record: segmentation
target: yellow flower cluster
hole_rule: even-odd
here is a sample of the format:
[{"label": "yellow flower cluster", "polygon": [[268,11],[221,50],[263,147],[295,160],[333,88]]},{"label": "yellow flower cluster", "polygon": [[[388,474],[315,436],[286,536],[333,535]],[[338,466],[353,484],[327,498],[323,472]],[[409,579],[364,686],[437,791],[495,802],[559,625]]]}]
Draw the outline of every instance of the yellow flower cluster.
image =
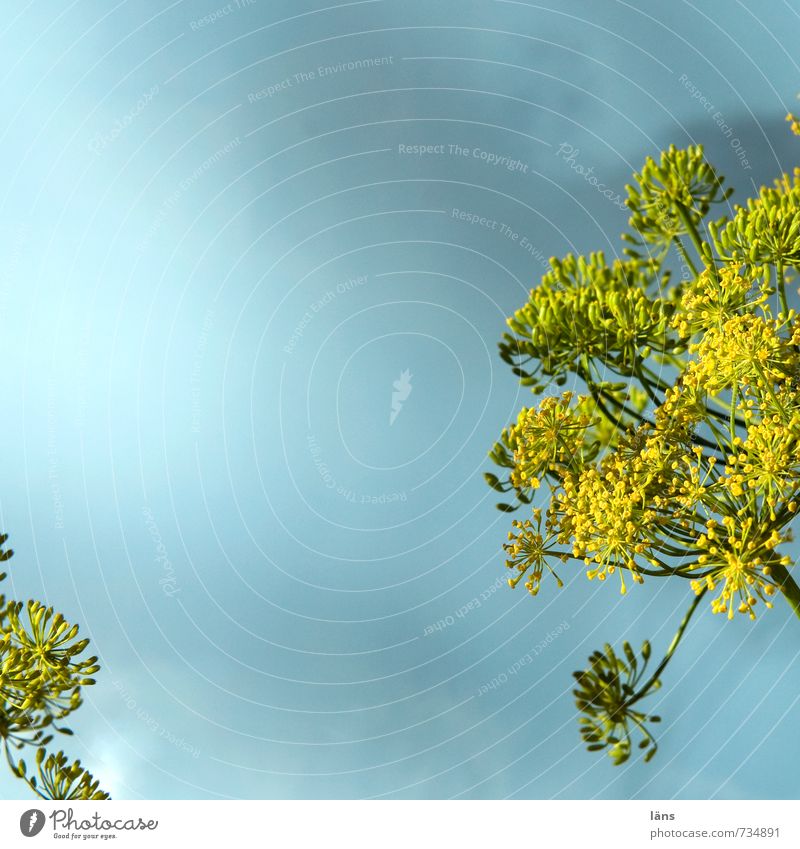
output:
[{"label": "yellow flower cluster", "polygon": [[655,422],[658,432],[669,435],[670,440],[686,443],[691,442],[691,434],[695,426],[707,416],[706,394],[703,389],[680,378],[675,385],[666,390],[664,402],[655,411]]},{"label": "yellow flower cluster", "polygon": [[800,167],[795,167],[790,178],[789,173],[783,173],[781,177],[776,179],[771,188],[763,187],[759,200],[763,204],[765,197],[769,197],[773,195],[795,199],[800,191]]},{"label": "yellow flower cluster", "polygon": [[[787,570],[792,561],[780,548],[792,539],[791,527],[800,503],[800,317],[791,299],[800,269],[800,168],[714,222],[707,219],[713,205],[727,201],[730,193],[699,147],[671,148],[647,162],[628,190],[631,232],[623,234],[625,261],[606,262],[602,253],[550,260],[550,268],[525,304],[513,314],[499,347],[501,357],[535,395],[571,379],[587,393],[576,400],[570,391],[521,411],[515,424],[505,429],[489,456],[508,473],[507,481],[485,474],[494,490],[516,494],[516,502],[496,505],[507,513],[531,504],[545,481],[550,495],[543,522],[541,507],[514,523],[504,547],[511,588],[522,582],[536,596],[546,569],[563,585],[550,564],[575,562],[602,583],[618,572],[621,594],[646,577],[681,577],[695,594],[656,672],[644,673],[652,650],[645,640],[640,659],[626,641],[618,654],[610,644],[590,655],[588,667],[574,674],[582,737],[589,751],[606,750],[615,764],[624,763],[632,753],[634,728],[643,734],[638,744],[647,762],[658,748],[647,725],[660,720],[638,709],[640,700],[660,687],[660,677],[704,599],[710,598],[712,612],[755,619],[759,603],[769,609],[779,595],[800,619],[800,584]],[[673,252],[682,269],[681,281],[673,285],[667,259]],[[793,131],[800,136],[800,118],[788,115]]]},{"label": "yellow flower cluster", "polygon": [[[717,588],[712,610],[749,613],[759,600],[768,603],[778,588],[800,617],[800,588],[785,570],[788,560],[775,549],[790,538],[788,529],[800,503],[800,316],[790,306],[788,287],[800,267],[800,169],[784,175],[728,217],[703,222],[713,205],[729,197],[718,174],[705,161],[702,148],[671,149],[658,162],[649,159],[628,195],[635,235],[628,234],[627,260],[607,263],[602,253],[555,260],[525,304],[507,321],[511,331],[500,344],[501,356],[537,395],[550,380],[562,386],[569,372],[586,387],[586,394],[545,397],[537,407],[524,408],[490,456],[510,472],[508,482],[489,476],[489,483],[504,492],[516,491],[518,504],[528,504],[546,480],[551,494],[544,524],[538,507],[528,520],[515,522],[505,549],[513,587],[522,580],[535,596],[549,559],[583,561],[588,578],[603,581],[618,571],[622,593],[627,592],[625,571],[639,584],[647,576],[677,576],[691,581],[697,595]],[[676,252],[692,275],[675,286],[655,247]]]},{"label": "yellow flower cluster", "polygon": [[788,422],[784,422],[778,415],[748,425],[746,441],[736,436],[733,446],[735,450],[728,456],[728,463],[725,467],[725,482],[733,495],[738,496],[750,491],[762,497],[769,509],[771,520],[775,521],[778,504],[792,504],[797,491],[800,466],[800,412],[795,411]]},{"label": "yellow flower cluster", "polygon": [[683,339],[712,328],[719,328],[733,315],[741,310],[750,309],[764,302],[768,296],[759,292],[752,300],[748,299],[757,283],[753,277],[740,275],[738,266],[725,266],[717,272],[706,270],[693,280],[682,293],[679,309],[673,317],[671,323]]},{"label": "yellow flower cluster", "polygon": [[682,463],[685,469],[676,493],[674,497],[683,510],[680,523],[684,528],[689,526],[689,521],[683,516],[688,515],[700,505],[708,502],[710,496],[715,496],[720,484],[720,479],[715,477],[716,459],[713,455],[706,457],[703,453],[703,449],[699,446],[695,446],[692,450],[696,457],[694,461],[687,456],[682,457]]},{"label": "yellow flower cluster", "polygon": [[790,376],[796,368],[797,356],[788,341],[779,335],[780,322],[760,316],[746,313],[733,315],[720,325],[708,328],[701,340],[690,347],[690,351],[697,354],[697,359],[689,364],[684,377],[684,383],[713,395],[734,386],[770,386]]},{"label": "yellow flower cluster", "polygon": [[[565,477],[562,489],[556,496],[557,511],[560,518],[560,540],[571,539],[573,556],[583,558],[586,565],[592,567],[587,572],[588,577],[603,580],[618,569],[631,571],[634,582],[642,583],[637,557],[641,556],[657,566],[652,548],[666,527],[680,517],[681,507],[678,497],[687,497],[686,480],[692,478],[684,469],[692,463],[686,446],[670,432],[642,427],[602,460],[599,467],[589,467]],[[627,591],[624,576],[620,573],[622,594]]]},{"label": "yellow flower cluster", "polygon": [[569,466],[582,447],[586,430],[592,423],[590,416],[572,405],[573,393],[565,392],[559,397],[545,397],[537,408],[523,408],[510,432],[510,440],[514,448],[514,468],[511,474],[511,480],[514,485],[521,488],[529,487],[535,489],[539,487],[541,477],[549,470],[562,466]]},{"label": "yellow flower cluster", "polygon": [[585,469],[576,479],[565,479],[563,495],[558,495],[558,506],[563,515],[561,525],[563,536],[572,536],[572,556],[584,558],[585,565],[593,567],[587,570],[587,576],[603,581],[619,568],[622,594],[627,591],[622,570],[626,568],[630,570],[635,581],[642,581],[635,558],[648,550],[648,536],[657,518],[656,512],[642,507],[640,494],[623,475],[615,474],[611,471],[603,475],[597,468]]},{"label": "yellow flower cluster", "polygon": [[509,531],[508,541],[504,546],[507,556],[506,567],[517,572],[516,576],[507,581],[513,589],[523,577],[527,575],[525,587],[534,596],[538,594],[544,568],[548,569],[555,579],[560,589],[564,584],[548,563],[548,557],[557,556],[563,563],[568,559],[566,554],[554,552],[551,546],[556,540],[547,523],[543,533],[542,524],[542,510],[536,507],[533,511],[533,521],[529,520],[522,521],[516,520],[512,522],[513,531]]},{"label": "yellow flower cluster", "polygon": [[766,538],[762,534],[761,529],[752,516],[740,521],[731,516],[725,516],[721,524],[712,519],[707,523],[706,530],[697,540],[697,546],[702,552],[698,558],[698,567],[707,571],[702,579],[692,581],[692,588],[698,595],[706,588],[713,591],[721,585],[721,592],[712,602],[712,611],[716,613],[727,612],[728,618],[732,619],[737,611],[755,620],[754,607],[760,598],[769,609],[773,606],[770,600],[776,590],[776,584],[772,576],[773,566],[776,562],[786,567],[791,561],[788,557],[778,558],[774,552],[777,545],[788,538],[773,530]]}]

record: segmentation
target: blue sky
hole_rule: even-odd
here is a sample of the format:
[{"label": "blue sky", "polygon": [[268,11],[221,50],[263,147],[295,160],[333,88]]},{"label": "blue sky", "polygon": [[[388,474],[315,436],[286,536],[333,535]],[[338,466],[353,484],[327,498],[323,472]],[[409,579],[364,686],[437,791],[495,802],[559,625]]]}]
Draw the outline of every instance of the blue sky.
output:
[{"label": "blue sky", "polygon": [[[4,379],[2,525],[16,548],[5,593],[47,600],[83,626],[104,666],[66,741],[118,798],[517,797],[796,797],[798,660],[796,625],[782,606],[751,624],[698,615],[653,704],[664,717],[657,760],[617,768],[581,748],[571,693],[571,674],[606,639],[667,644],[688,601],[684,587],[649,582],[625,598],[574,573],[560,592],[548,585],[536,599],[503,586],[502,545],[509,523],[482,482],[487,450],[527,397],[495,353],[505,317],[520,305],[551,255],[598,250],[616,256],[627,217],[614,198],[646,156],[670,144],[702,143],[740,198],[797,163],[797,146],[783,120],[800,88],[796,51],[800,22],[798,2],[435,2],[146,2],[33,4],[0,21],[4,107],[0,132],[7,164],[0,182],[0,290]],[[553,634],[532,662],[487,694],[480,690]],[[0,793],[24,798],[26,789],[0,772]],[[582,175],[575,163],[595,174],[606,195]]]}]

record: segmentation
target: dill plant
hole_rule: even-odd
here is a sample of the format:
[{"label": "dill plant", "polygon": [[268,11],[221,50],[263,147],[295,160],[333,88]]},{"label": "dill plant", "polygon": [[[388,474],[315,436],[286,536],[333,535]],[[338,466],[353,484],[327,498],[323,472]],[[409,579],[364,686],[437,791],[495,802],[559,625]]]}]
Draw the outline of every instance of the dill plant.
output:
[{"label": "dill plant", "polygon": [[[70,761],[63,751],[47,751],[56,734],[71,735],[72,731],[61,723],[82,704],[81,688],[95,683],[93,676],[99,669],[96,656],[83,657],[89,641],[78,636],[79,626],[69,624],[61,614],[37,601],[22,602],[8,599],[0,593],[0,739],[9,766],[13,774],[27,783],[33,792],[42,799],[61,800],[98,800],[110,798],[78,760]],[[5,547],[8,537],[4,533],[0,537],[0,565],[11,558],[13,550]],[[23,749],[33,752],[35,766],[31,769],[20,755]],[[6,578],[6,573],[0,571],[0,581]]]},{"label": "dill plant", "polygon": [[[730,207],[723,177],[707,161],[701,146],[671,147],[636,173],[626,201],[631,214],[620,257],[609,262],[603,253],[554,259],[526,302],[507,319],[508,330],[499,344],[500,356],[538,399],[504,429],[489,455],[503,474],[485,473],[486,483],[512,500],[497,507],[508,512],[521,509],[528,515],[513,521],[504,547],[511,588],[521,584],[533,595],[560,587],[578,569],[590,580],[614,584],[622,595],[653,580],[684,580],[689,608],[662,660],[652,670],[649,640],[637,652],[626,641],[618,651],[608,644],[591,655],[586,669],[574,673],[581,735],[589,750],[607,752],[614,764],[623,764],[637,747],[649,761],[658,748],[650,726],[661,719],[646,712],[641,701],[660,687],[661,677],[696,610],[705,608],[725,619],[756,619],[759,612],[782,602],[800,617],[800,589],[790,573],[791,558],[787,551],[800,501],[800,317],[789,304],[789,291],[800,266],[800,169],[782,176],[743,205]],[[684,272],[677,281],[669,268],[677,262]],[[551,391],[568,383],[582,391]],[[800,122],[789,116],[793,131],[800,135]]]}]

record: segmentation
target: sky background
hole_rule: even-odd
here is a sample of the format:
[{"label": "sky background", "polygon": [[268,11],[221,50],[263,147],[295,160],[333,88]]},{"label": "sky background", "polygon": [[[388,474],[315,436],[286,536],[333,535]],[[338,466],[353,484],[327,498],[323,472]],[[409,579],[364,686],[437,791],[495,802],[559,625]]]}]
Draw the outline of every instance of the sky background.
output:
[{"label": "sky background", "polygon": [[[4,590],[10,597],[45,599],[82,626],[104,666],[64,741],[116,798],[512,797],[517,798],[797,798],[800,643],[796,622],[784,604],[752,623],[698,614],[650,706],[663,717],[656,760],[617,768],[579,743],[570,676],[604,642],[652,640],[655,654],[665,649],[690,598],[686,583],[649,581],[626,596],[571,571],[561,592],[546,581],[538,598],[506,588],[501,547],[511,522],[482,481],[487,449],[530,397],[495,353],[505,317],[521,305],[552,255],[599,250],[616,257],[628,215],[614,199],[644,159],[670,144],[702,143],[741,199],[798,162],[798,144],[783,121],[799,90],[800,2],[700,2],[367,0],[363,2],[70,2],[21,4],[0,17],[1,143],[6,165],[0,178],[0,292],[4,417],[0,520],[16,552]],[[25,799],[28,790],[0,769],[0,796]],[[406,398],[391,421],[393,385],[406,370]],[[458,217],[461,211],[498,224],[494,229]],[[413,145],[441,145],[423,157],[406,151]],[[592,168],[606,195],[574,167]],[[534,661],[508,674],[530,652]]]}]

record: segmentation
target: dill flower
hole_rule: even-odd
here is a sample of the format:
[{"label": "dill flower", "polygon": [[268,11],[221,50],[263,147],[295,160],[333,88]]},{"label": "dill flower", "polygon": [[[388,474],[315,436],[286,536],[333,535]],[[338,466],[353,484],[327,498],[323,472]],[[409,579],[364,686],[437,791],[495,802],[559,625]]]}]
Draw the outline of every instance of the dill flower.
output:
[{"label": "dill flower", "polygon": [[751,314],[733,315],[718,327],[709,327],[700,341],[690,347],[690,351],[697,354],[697,360],[689,364],[684,379],[687,384],[705,390],[710,396],[732,386],[742,384],[765,388],[790,376],[796,368],[796,355],[789,344],[778,333],[780,322]]},{"label": "dill flower", "polygon": [[776,180],[773,187],[762,187],[757,198],[748,199],[746,207],[739,206],[733,219],[710,224],[709,229],[720,257],[729,262],[757,265],[766,263],[776,265],[800,266],[800,168],[795,168],[792,178],[787,174]]},{"label": "dill flower", "polygon": [[[659,719],[636,709],[641,698],[652,692],[707,592],[712,612],[755,619],[759,603],[769,609],[778,594],[800,619],[800,586],[787,569],[791,560],[778,549],[792,538],[790,527],[800,505],[800,315],[789,307],[788,288],[800,266],[800,168],[782,177],[714,224],[706,220],[712,205],[729,198],[721,176],[705,161],[702,147],[670,148],[658,160],[648,159],[627,193],[634,235],[624,234],[626,260],[608,264],[602,253],[551,260],[551,268],[525,304],[508,319],[499,352],[523,384],[539,395],[549,383],[564,385],[570,372],[586,387],[586,396],[546,397],[536,409],[525,407],[491,452],[492,460],[510,470],[507,483],[487,474],[489,485],[506,492],[514,488],[521,503],[529,504],[546,477],[550,499],[543,522],[539,506],[526,519],[515,521],[505,549],[512,588],[521,581],[536,596],[546,568],[562,586],[550,564],[572,558],[584,562],[587,578],[603,581],[618,572],[621,593],[627,593],[626,571],[636,584],[647,576],[688,578],[695,596],[655,672],[643,681],[650,645],[642,646],[643,665],[626,642],[619,656],[608,644],[589,658],[589,668],[575,674],[582,737],[591,751],[607,750],[615,764],[626,762],[632,750],[631,732],[639,729],[648,761],[657,747],[645,724]],[[682,267],[681,282],[673,284],[663,260],[673,248]],[[800,121],[790,114],[793,131],[800,133]]]},{"label": "dill flower", "polygon": [[[695,455],[694,460],[686,454],[682,459],[680,483],[674,499],[684,509],[684,513],[688,516],[700,505],[706,502],[710,496],[716,495],[717,490],[721,488],[719,476],[715,474],[717,457],[704,455],[702,447],[696,445],[691,451]],[[682,526],[687,526],[685,521]]]},{"label": "dill flower", "polygon": [[[661,153],[660,162],[648,157],[641,172],[634,174],[635,186],[627,186],[628,196],[626,203],[632,212],[630,225],[645,242],[666,249],[680,236],[689,234],[708,212],[712,204],[721,203],[729,197],[731,190],[722,190],[724,180],[705,159],[702,146],[691,146],[685,149],[678,149],[674,145]],[[627,241],[636,241],[630,236]]]},{"label": "dill flower", "polygon": [[690,443],[694,428],[707,417],[707,394],[704,388],[695,381],[684,379],[685,374],[681,374],[673,387],[665,391],[664,401],[654,412],[656,426],[659,431],[671,434],[673,440]]},{"label": "dill flower", "polygon": [[583,559],[588,568],[587,576],[590,580],[596,578],[602,581],[619,569],[622,594],[627,592],[622,569],[630,569],[634,581],[641,583],[642,579],[637,570],[636,557],[648,551],[651,527],[658,519],[654,510],[643,508],[641,495],[627,477],[610,470],[604,475],[595,467],[582,471],[576,478],[568,477],[563,483],[563,493],[557,496],[561,522],[562,539],[572,537],[572,555]]},{"label": "dill flower", "polygon": [[[595,252],[587,258],[568,255],[562,260],[550,259],[551,270],[543,276],[540,285],[532,289],[528,302],[506,320],[514,336],[506,334],[501,345],[501,356],[511,363],[538,360],[542,373],[563,381],[568,372],[578,372],[582,359],[593,358],[602,361],[607,367],[620,374],[630,374],[644,347],[657,351],[669,350],[675,341],[669,332],[668,320],[673,306],[661,298],[648,296],[647,290],[654,281],[638,263],[617,261],[608,266],[602,252]],[[534,385],[534,377],[517,365],[515,371],[526,385]]]},{"label": "dill flower", "polygon": [[511,428],[510,439],[514,447],[514,468],[511,474],[511,481],[516,486],[537,489],[540,485],[540,478],[549,471],[559,467],[569,466],[580,451],[591,420],[587,414],[578,412],[572,405],[573,393],[565,392],[559,397],[545,397],[536,409],[523,408],[520,412],[516,424]]},{"label": "dill flower", "polygon": [[738,496],[746,490],[753,492],[762,497],[769,508],[771,520],[776,520],[775,509],[780,503],[790,503],[797,491],[799,477],[798,470],[800,463],[800,413],[795,412],[787,423],[783,421],[776,415],[748,425],[746,441],[736,436],[734,449],[725,468],[725,484]]},{"label": "dill flower", "polygon": [[754,277],[739,274],[740,266],[725,266],[717,271],[705,270],[683,290],[679,307],[672,319],[671,324],[679,333],[682,338],[687,338],[710,328],[721,326],[725,321],[744,310],[751,311],[755,306],[764,302],[768,295],[760,293],[752,301],[749,297],[757,284]]},{"label": "dill flower", "polygon": [[589,668],[573,673],[578,685],[573,692],[578,710],[584,715],[579,721],[580,734],[589,751],[608,749],[608,754],[616,766],[628,761],[632,748],[631,730],[637,729],[643,736],[637,747],[645,751],[645,762],[649,761],[656,753],[657,743],[645,723],[659,723],[661,718],[634,709],[632,705],[661,686],[657,677],[641,684],[651,655],[650,643],[646,640],[641,651],[643,661],[641,665],[628,642],[623,643],[624,659],[607,643],[603,652],[595,651],[589,658]]},{"label": "dill flower", "polygon": [[[48,755],[45,748],[53,739],[53,731],[72,734],[59,723],[82,704],[81,687],[95,683],[91,676],[99,669],[96,657],[82,658],[89,640],[78,638],[78,626],[69,624],[60,613],[38,602],[8,602],[0,594],[0,740],[12,772],[27,783],[38,796],[47,799],[100,799],[109,797],[78,761],[69,765],[63,752]],[[28,774],[25,760],[11,755],[26,747],[35,749],[38,776]],[[14,552],[2,548],[8,536],[0,534],[0,562],[7,560]]]},{"label": "dill flower", "polygon": [[560,538],[563,543],[571,540],[573,557],[582,557],[588,567],[587,578],[603,581],[619,569],[621,594],[627,593],[623,570],[629,570],[635,583],[643,583],[640,556],[656,567],[662,566],[655,553],[666,530],[680,519],[689,500],[692,477],[688,429],[678,415],[663,420],[663,427],[643,426],[620,442],[616,450],[606,455],[597,467],[586,467],[577,474],[567,475],[555,497],[560,524]]},{"label": "dill flower", "polygon": [[708,521],[705,533],[698,538],[696,544],[698,569],[704,569],[703,578],[692,580],[691,587],[698,595],[706,589],[713,591],[720,588],[719,594],[711,603],[712,613],[727,613],[728,619],[733,619],[737,611],[755,620],[755,605],[759,599],[770,609],[773,605],[771,599],[778,587],[772,575],[775,562],[785,567],[792,561],[787,557],[778,557],[775,553],[776,546],[790,538],[773,529],[768,535],[751,515],[741,520],[732,516],[724,516],[721,523],[713,519]]},{"label": "dill flower", "polygon": [[513,521],[514,531],[508,531],[508,542],[503,545],[507,556],[506,567],[514,570],[518,573],[507,581],[513,589],[525,577],[525,588],[534,596],[538,594],[542,575],[545,568],[552,574],[559,588],[563,587],[563,582],[549,564],[548,558],[556,557],[563,562],[568,558],[565,554],[553,551],[552,545],[555,541],[555,536],[547,525],[542,530],[542,510],[534,507],[533,520]]},{"label": "dill flower", "polygon": [[105,800],[110,798],[108,793],[100,789],[98,780],[94,778],[90,772],[83,767],[79,759],[70,763],[64,753],[60,751],[55,754],[46,754],[44,748],[37,751],[36,762],[38,775],[27,776],[24,761],[17,768],[21,773],[21,777],[26,777],[32,787],[42,798],[57,800]]}]

